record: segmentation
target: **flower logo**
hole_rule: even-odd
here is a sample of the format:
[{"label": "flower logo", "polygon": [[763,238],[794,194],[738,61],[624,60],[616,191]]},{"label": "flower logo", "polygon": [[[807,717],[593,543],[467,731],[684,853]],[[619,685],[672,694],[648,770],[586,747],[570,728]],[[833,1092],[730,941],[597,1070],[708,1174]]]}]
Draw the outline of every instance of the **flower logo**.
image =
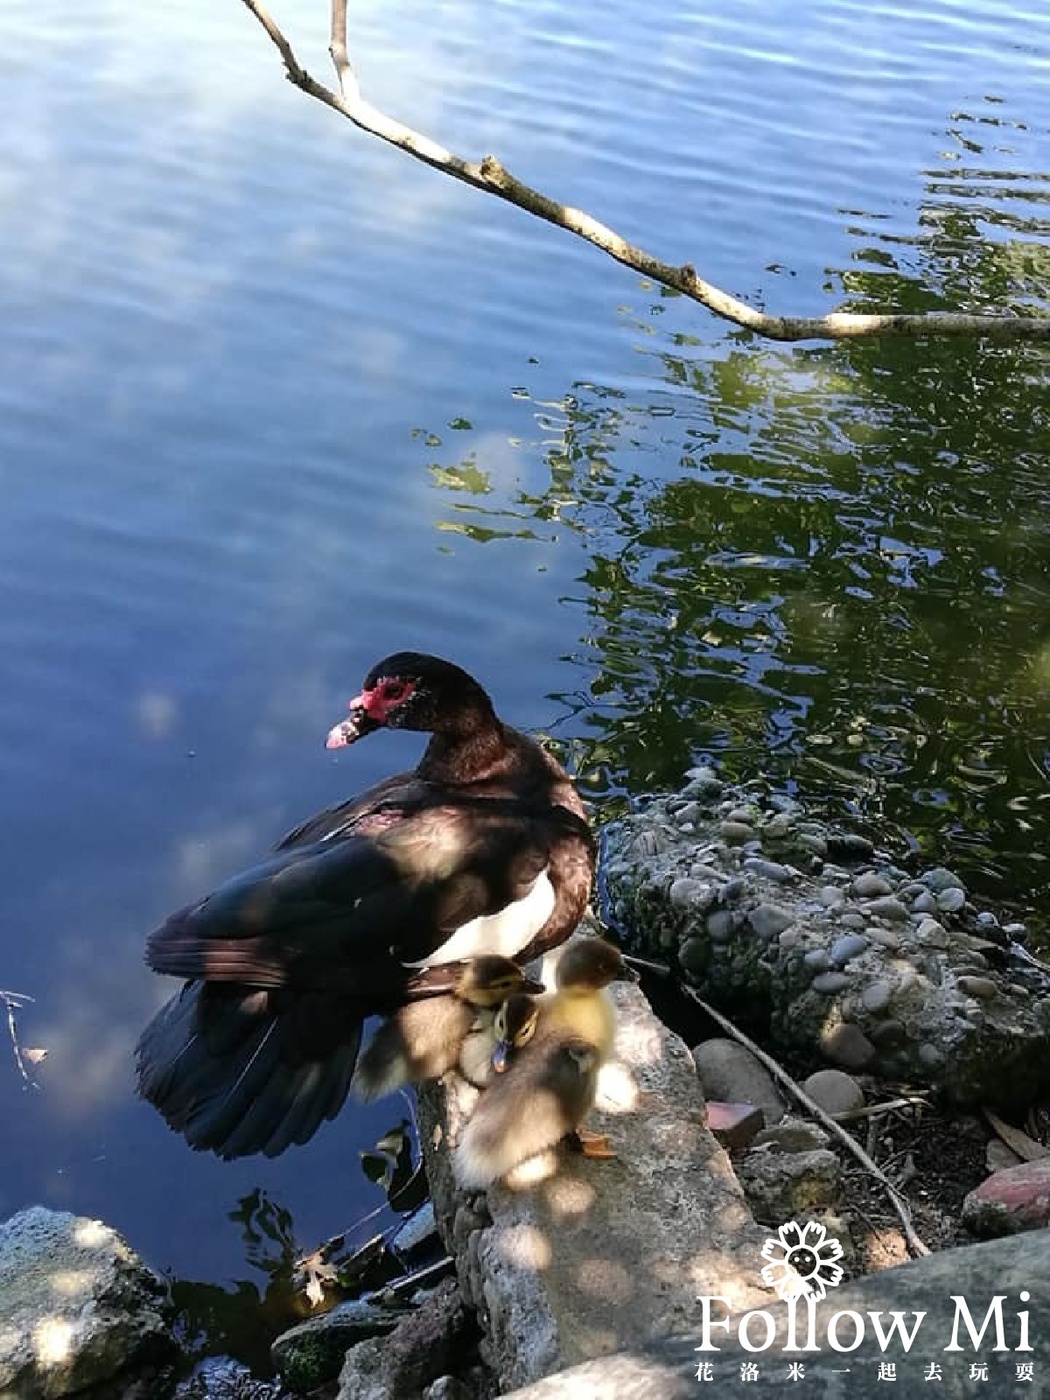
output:
[{"label": "flower logo", "polygon": [[836,1287],[842,1280],[844,1271],[837,1262],[844,1254],[838,1239],[827,1236],[824,1226],[812,1220],[801,1226],[793,1221],[779,1227],[777,1238],[767,1238],[762,1249],[762,1258],[772,1261],[761,1269],[762,1281],[775,1288],[778,1297],[785,1301],[800,1298],[811,1298],[818,1301],[826,1297],[828,1287]]}]

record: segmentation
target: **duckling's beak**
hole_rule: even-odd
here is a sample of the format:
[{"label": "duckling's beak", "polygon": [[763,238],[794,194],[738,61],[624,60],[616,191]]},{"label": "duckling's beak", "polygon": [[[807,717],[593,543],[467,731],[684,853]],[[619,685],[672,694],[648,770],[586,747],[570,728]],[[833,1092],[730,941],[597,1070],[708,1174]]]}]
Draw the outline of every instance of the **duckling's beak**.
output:
[{"label": "duckling's beak", "polygon": [[544,983],[534,978],[525,976],[523,978],[521,991],[530,995],[540,995],[544,993],[545,989]]},{"label": "duckling's beak", "polygon": [[493,1071],[498,1074],[502,1074],[507,1069],[512,1048],[509,1039],[501,1038],[495,1043],[491,1061]]},{"label": "duckling's beak", "polygon": [[351,701],[349,717],[332,727],[327,736],[325,748],[332,749],[348,746],[382,726],[379,722],[371,718],[364,707],[355,701]]}]

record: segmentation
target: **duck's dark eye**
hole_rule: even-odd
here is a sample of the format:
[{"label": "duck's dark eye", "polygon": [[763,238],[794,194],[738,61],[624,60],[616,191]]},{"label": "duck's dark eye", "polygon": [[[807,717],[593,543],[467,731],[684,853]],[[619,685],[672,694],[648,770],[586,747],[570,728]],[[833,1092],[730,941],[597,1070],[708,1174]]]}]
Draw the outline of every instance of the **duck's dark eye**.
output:
[{"label": "duck's dark eye", "polygon": [[388,680],[383,687],[384,696],[386,700],[397,703],[406,697],[410,690],[409,684],[401,680]]}]

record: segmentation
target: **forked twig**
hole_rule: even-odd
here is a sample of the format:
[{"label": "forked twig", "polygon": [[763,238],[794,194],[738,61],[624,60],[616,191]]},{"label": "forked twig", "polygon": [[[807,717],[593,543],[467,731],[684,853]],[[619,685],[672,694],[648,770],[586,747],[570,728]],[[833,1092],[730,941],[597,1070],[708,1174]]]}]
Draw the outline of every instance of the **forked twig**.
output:
[{"label": "forked twig", "polygon": [[15,1017],[16,1010],[34,1002],[34,998],[27,994],[0,989],[0,999],[4,1004],[9,1035],[16,1064],[26,1087],[38,1087],[27,1071],[19,1042]]},{"label": "forked twig", "polygon": [[702,998],[691,988],[683,984],[682,989],[702,1010],[760,1061],[769,1072],[831,1133],[835,1136],[867,1171],[879,1181],[887,1192],[900,1220],[910,1252],[917,1257],[931,1253],[915,1230],[905,1198],[859,1143],[813,1100],[776,1060],[764,1051],[728,1019]]},{"label": "forked twig", "polygon": [[768,338],[792,342],[809,339],[854,339],[890,333],[912,336],[977,335],[1001,341],[1033,340],[1050,342],[1050,317],[1026,317],[1009,314],[977,315],[958,313],[890,314],[831,313],[822,317],[781,316],[761,312],[699,277],[692,264],[670,265],[628,241],[584,211],[560,202],[520,181],[492,154],[472,162],[459,157],[421,133],[389,117],[364,100],[347,51],[346,0],[331,0],[330,52],[337,76],[338,92],[323,86],[299,63],[287,38],[259,0],[242,0],[279,51],[289,80],[310,96],[337,111],[361,129],[397,147],[443,173],[516,206],[591,243],[625,266],[702,304],[718,316]]}]

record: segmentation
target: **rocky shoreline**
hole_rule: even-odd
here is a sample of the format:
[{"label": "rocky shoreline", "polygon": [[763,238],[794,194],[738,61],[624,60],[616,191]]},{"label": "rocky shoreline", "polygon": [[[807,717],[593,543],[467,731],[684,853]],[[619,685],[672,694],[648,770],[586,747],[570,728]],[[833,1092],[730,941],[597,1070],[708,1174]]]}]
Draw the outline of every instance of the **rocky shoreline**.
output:
[{"label": "rocky shoreline", "polygon": [[[590,1393],[647,1394],[684,1394],[698,1296],[719,1295],[738,1308],[771,1308],[770,1286],[761,1279],[762,1248],[786,1221],[805,1217],[838,1243],[846,1282],[868,1306],[905,1307],[912,1278],[936,1294],[986,1287],[984,1257],[971,1236],[1021,1234],[996,1246],[1001,1267],[1021,1276],[1050,1238],[1050,1158],[1038,1135],[1043,1098],[1050,1093],[1050,972],[1024,951],[1022,927],[974,905],[961,879],[942,867],[908,871],[860,837],[817,821],[781,793],[727,787],[710,768],[700,768],[679,793],[654,798],[604,830],[601,875],[603,913],[627,949],[659,962],[787,1063],[811,1100],[858,1135],[911,1207],[918,1233],[941,1254],[908,1264],[905,1239],[884,1191],[739,1042],[715,1033],[685,1043],[657,1019],[638,988],[620,987],[616,1072],[599,1100],[600,1122],[618,1152],[611,1164],[564,1157],[556,1173],[521,1191],[460,1192],[452,1176],[449,1153],[473,1093],[453,1080],[421,1094],[422,1134],[434,1203],[429,1229],[439,1228],[459,1279],[419,1288],[409,1312],[384,1313],[381,1299],[342,1305],[276,1340],[277,1380],[259,1380],[236,1363],[212,1359],[175,1387],[177,1352],[163,1285],[107,1226],[35,1208],[0,1226],[0,1396],[28,1400],[76,1394],[103,1400],[175,1394],[179,1400],[280,1400],[297,1393],[337,1400],[479,1400],[524,1385],[545,1396],[543,1376],[582,1365]],[[1049,1316],[1037,1348],[1050,1365]],[[731,1376],[721,1358],[710,1378]],[[667,1331],[687,1340],[655,1343]]]}]

